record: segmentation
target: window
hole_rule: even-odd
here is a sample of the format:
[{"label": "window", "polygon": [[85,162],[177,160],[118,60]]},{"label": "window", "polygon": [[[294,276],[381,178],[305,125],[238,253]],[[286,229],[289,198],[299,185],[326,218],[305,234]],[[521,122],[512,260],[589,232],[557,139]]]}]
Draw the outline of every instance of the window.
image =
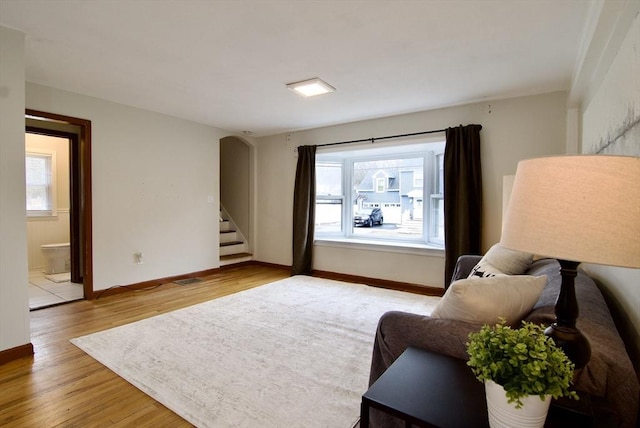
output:
[{"label": "window", "polygon": [[442,169],[444,141],[383,146],[374,148],[335,149],[319,150],[316,156],[316,188],[315,239],[356,239],[383,242],[404,242],[442,248],[444,244],[443,198],[442,187]]},{"label": "window", "polygon": [[342,217],[344,201],[342,178],[342,162],[330,161],[323,162],[318,160],[316,162],[316,182],[315,229],[317,233],[331,234],[342,233],[343,229],[342,224]]},{"label": "window", "polygon": [[53,179],[55,175],[54,167],[55,161],[53,153],[26,153],[26,162],[25,166],[26,172],[26,207],[28,216],[51,216],[55,215],[55,183]]}]

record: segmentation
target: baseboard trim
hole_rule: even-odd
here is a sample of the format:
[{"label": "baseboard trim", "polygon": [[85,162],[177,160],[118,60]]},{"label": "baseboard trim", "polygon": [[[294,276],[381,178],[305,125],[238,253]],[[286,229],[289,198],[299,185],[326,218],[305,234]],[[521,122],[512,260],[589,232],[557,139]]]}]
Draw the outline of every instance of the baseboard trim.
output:
[{"label": "baseboard trim", "polygon": [[129,291],[133,291],[154,288],[169,283],[171,283],[177,280],[207,276],[219,273],[222,268],[215,268],[206,270],[162,278],[125,285],[119,285],[109,288],[101,290],[95,290],[91,299],[96,299],[107,296],[111,296],[116,294],[120,294]]},{"label": "baseboard trim", "polygon": [[[120,285],[102,290],[95,290],[93,294],[92,299],[118,294],[134,290],[142,290],[157,287],[161,285],[173,282],[177,280],[201,277],[215,274],[234,269],[237,269],[253,265],[262,266],[281,269],[290,271],[292,266],[271,263],[253,260],[252,260],[224,266],[217,268],[157,279],[126,285]],[[440,288],[410,283],[339,273],[319,270],[314,270],[311,276],[353,283],[362,283],[377,287],[431,296],[443,296],[444,290]]]},{"label": "baseboard trim", "polygon": [[95,290],[90,299],[96,299],[107,296],[124,293],[128,291],[136,291],[153,288],[182,279],[195,278],[217,274],[226,271],[252,265],[266,266],[290,270],[292,268],[287,266],[249,260],[244,262],[222,266],[221,267],[180,275],[168,277],[124,285],[119,285],[109,288],[101,290]]},{"label": "baseboard trim", "polygon": [[29,357],[34,355],[34,348],[32,343],[27,343],[27,344],[1,351],[0,352],[0,365],[7,363],[11,361],[25,357]]},{"label": "baseboard trim", "polygon": [[275,268],[292,271],[291,270],[291,266],[284,265],[271,263],[253,260],[247,263],[249,264]]},{"label": "baseboard trim", "polygon": [[[431,296],[442,296],[444,293],[444,289],[436,287],[426,286],[418,284],[409,283],[354,275],[318,270],[312,270],[312,276],[327,279],[331,279],[345,282],[356,283],[362,283],[373,286],[400,291],[410,292],[412,293]],[[263,262],[254,260],[246,263],[250,264],[291,270],[291,266]]]},{"label": "baseboard trim", "polygon": [[362,283],[373,286],[383,288],[414,293],[417,294],[432,296],[442,296],[445,291],[441,288],[434,287],[417,284],[394,281],[377,278],[372,278],[360,276],[324,271],[314,270],[311,276],[353,283]]}]

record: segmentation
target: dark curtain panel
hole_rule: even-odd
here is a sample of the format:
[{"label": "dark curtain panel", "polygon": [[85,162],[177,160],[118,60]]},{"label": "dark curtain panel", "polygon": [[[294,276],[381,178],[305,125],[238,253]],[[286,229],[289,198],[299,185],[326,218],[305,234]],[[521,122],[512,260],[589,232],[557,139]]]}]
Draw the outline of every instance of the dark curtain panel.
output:
[{"label": "dark curtain panel", "polygon": [[480,254],[481,248],[482,202],[482,182],[480,152],[480,135],[481,125],[469,125],[446,129],[446,144],[444,156],[444,206],[445,228],[445,289],[449,286],[457,258],[464,254]]},{"label": "dark curtain panel", "polygon": [[312,259],[315,216],[315,160],[316,146],[299,146],[297,150],[298,152],[298,157],[295,182],[293,216],[293,252],[292,275],[304,274],[309,275],[312,273]]}]

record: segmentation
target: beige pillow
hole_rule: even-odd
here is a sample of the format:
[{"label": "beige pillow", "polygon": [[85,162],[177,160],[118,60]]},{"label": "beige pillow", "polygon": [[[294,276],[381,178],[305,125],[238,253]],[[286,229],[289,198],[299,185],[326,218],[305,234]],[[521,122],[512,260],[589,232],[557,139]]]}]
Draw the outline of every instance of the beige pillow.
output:
[{"label": "beige pillow", "polygon": [[531,264],[533,260],[533,255],[531,254],[509,249],[502,246],[499,243],[492,246],[477,265],[488,264],[495,269],[504,274],[509,275],[520,275],[524,274]]},{"label": "beige pillow", "polygon": [[469,278],[476,277],[484,278],[491,277],[498,275],[504,275],[504,273],[499,270],[489,263],[483,260],[479,260],[481,261],[472,269],[470,273]]},{"label": "beige pillow", "polygon": [[498,322],[500,318],[505,318],[510,325],[515,325],[530,312],[540,296],[546,284],[546,276],[515,276],[499,275],[485,278],[475,277],[459,280],[452,283],[432,313],[432,318],[452,319],[471,323],[494,324]]}]

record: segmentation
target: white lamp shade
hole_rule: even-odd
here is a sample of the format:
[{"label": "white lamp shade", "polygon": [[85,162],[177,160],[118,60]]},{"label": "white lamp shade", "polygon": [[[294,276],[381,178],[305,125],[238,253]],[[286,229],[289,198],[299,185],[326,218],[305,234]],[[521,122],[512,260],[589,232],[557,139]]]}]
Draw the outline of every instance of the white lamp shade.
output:
[{"label": "white lamp shade", "polygon": [[504,224],[501,244],[508,248],[559,259],[624,267],[640,268],[640,157],[592,155],[541,158],[521,161],[518,166]]}]

